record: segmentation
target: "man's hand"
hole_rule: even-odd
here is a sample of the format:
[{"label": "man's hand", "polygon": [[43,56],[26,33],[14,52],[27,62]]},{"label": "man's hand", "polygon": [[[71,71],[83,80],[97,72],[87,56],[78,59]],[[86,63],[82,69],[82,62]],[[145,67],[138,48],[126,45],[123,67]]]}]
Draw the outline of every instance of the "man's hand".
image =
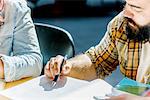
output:
[{"label": "man's hand", "polygon": [[62,62],[64,58],[63,56],[58,55],[58,56],[51,58],[47,63],[44,70],[46,76],[47,76],[52,80],[54,80],[54,77],[60,73],[61,75],[61,76],[65,76],[69,74],[70,71],[72,66],[69,62],[65,61],[65,63],[62,68],[62,71],[60,72],[60,67]]},{"label": "man's hand", "polygon": [[61,74],[60,72],[60,66],[64,58],[64,57],[59,55],[50,59],[45,67],[45,72],[46,76],[48,76],[51,80],[55,79],[53,78],[60,73],[60,76],[67,76],[76,78],[85,80],[89,80],[89,81],[97,78],[96,73],[95,67],[93,65],[90,58],[85,54],[82,54],[78,55],[74,57],[67,60],[66,61],[62,68]]}]

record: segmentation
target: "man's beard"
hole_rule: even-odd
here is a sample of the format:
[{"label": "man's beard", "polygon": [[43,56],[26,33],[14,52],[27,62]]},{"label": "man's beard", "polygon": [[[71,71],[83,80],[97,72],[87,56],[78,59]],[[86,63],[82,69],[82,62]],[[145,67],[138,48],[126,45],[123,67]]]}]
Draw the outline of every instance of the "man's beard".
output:
[{"label": "man's beard", "polygon": [[140,26],[135,23],[132,19],[126,18],[124,18],[128,21],[127,22],[126,28],[127,38],[131,40],[144,41],[150,40],[150,25]]}]

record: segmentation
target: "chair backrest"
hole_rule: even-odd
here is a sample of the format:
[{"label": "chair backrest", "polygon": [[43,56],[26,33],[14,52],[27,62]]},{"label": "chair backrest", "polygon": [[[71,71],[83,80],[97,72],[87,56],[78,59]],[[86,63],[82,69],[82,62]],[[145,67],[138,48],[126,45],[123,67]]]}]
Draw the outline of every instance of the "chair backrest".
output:
[{"label": "chair backrest", "polygon": [[34,23],[35,25],[36,30],[40,46],[41,51],[43,56],[43,59],[44,67],[45,65],[50,58],[55,56],[58,55],[68,55],[68,58],[73,57],[75,53],[74,44],[74,42],[72,36],[71,37],[70,33],[63,29],[62,28],[47,24],[38,23]]}]

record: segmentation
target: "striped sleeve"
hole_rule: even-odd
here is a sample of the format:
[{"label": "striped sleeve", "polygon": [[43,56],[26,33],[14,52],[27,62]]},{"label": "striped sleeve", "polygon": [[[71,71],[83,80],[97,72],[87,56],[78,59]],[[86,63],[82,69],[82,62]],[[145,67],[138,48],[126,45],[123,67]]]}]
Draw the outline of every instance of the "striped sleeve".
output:
[{"label": "striped sleeve", "polygon": [[107,30],[104,37],[103,38],[100,42],[99,44],[94,47],[92,47],[84,53],[87,54],[89,56],[92,62],[95,66],[96,71],[98,78],[102,78],[103,79],[104,77],[109,75],[112,71],[116,69],[116,68],[119,63],[118,58],[118,54],[117,49],[115,44],[115,40],[116,28],[113,26],[116,26],[115,20],[112,20],[108,25]]}]

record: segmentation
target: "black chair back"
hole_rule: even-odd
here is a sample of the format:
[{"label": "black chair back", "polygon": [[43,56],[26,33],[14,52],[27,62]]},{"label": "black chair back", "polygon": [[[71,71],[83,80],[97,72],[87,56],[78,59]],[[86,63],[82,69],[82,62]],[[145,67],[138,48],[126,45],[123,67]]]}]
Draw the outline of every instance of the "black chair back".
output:
[{"label": "black chair back", "polygon": [[74,42],[72,37],[69,32],[59,27],[58,27],[51,25],[39,23],[34,23],[35,25],[36,30],[40,46],[41,51],[43,56],[43,63],[44,67],[45,65],[50,58],[55,56],[58,55],[68,55],[68,58],[73,57],[75,55]]}]

